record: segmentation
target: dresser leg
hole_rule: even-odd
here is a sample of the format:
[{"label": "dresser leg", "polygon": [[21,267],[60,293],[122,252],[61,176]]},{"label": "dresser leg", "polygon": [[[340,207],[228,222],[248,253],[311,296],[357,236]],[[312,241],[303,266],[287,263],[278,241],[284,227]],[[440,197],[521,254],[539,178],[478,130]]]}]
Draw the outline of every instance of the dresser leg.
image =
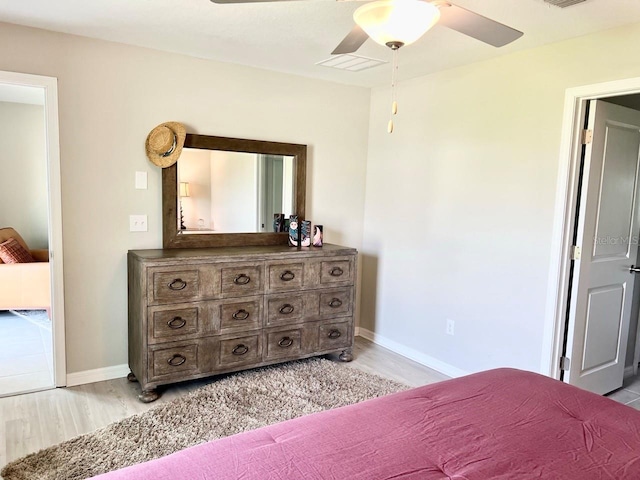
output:
[{"label": "dresser leg", "polygon": [[154,401],[158,399],[159,395],[156,389],[152,389],[148,389],[142,390],[142,392],[138,397],[141,402],[145,403],[149,403]]},{"label": "dresser leg", "polygon": [[348,349],[343,350],[341,354],[339,355],[339,359],[344,362],[351,362],[353,359],[352,349],[348,347]]},{"label": "dresser leg", "polygon": [[135,375],[131,372],[127,375],[127,380],[130,382],[136,382],[138,381]]}]

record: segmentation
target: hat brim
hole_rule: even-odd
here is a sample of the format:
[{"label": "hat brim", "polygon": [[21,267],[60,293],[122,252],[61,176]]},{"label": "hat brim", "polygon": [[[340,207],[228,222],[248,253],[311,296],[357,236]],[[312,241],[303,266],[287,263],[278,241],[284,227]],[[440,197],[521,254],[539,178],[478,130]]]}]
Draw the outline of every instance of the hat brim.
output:
[{"label": "hat brim", "polygon": [[[186,130],[184,126],[177,122],[165,122],[153,128],[145,140],[145,148],[148,159],[154,164],[162,168],[166,168],[171,166],[176,163],[182,151],[186,136]],[[150,149],[149,143],[149,139],[154,130],[162,127],[167,127],[173,132],[176,138],[176,147],[171,154],[165,156],[158,154]]]}]

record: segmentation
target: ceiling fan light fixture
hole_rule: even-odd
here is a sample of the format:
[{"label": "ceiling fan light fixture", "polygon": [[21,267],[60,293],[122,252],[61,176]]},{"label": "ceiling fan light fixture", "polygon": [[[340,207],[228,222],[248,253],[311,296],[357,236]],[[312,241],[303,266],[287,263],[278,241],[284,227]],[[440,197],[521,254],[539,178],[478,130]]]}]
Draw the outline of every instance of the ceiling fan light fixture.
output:
[{"label": "ceiling fan light fixture", "polygon": [[440,17],[440,10],[432,4],[421,0],[378,0],[359,7],[354,13],[353,17],[355,22],[366,32],[368,36],[381,45],[390,46],[394,45],[398,48],[403,45],[409,45],[417,40],[433,27]]}]

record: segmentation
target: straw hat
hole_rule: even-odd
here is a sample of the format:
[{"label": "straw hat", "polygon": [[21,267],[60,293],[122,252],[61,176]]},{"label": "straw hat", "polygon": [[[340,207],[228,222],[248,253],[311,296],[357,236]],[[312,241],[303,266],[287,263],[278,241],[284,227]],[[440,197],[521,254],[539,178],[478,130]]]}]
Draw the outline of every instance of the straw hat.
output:
[{"label": "straw hat", "polygon": [[159,167],[166,168],[174,164],[178,159],[182,151],[186,134],[185,126],[177,122],[166,122],[154,128],[147,137],[145,144],[146,153],[150,161]]}]

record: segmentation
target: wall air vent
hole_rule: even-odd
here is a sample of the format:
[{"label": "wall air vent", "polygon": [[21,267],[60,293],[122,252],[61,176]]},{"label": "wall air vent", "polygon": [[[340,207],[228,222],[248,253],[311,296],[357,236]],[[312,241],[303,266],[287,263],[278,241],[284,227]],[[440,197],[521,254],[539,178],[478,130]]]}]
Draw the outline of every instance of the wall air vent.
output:
[{"label": "wall air vent", "polygon": [[335,55],[330,58],[317,63],[315,64],[317,65],[356,72],[375,67],[379,65],[387,63],[386,61],[363,57],[351,54],[342,54],[340,55]]},{"label": "wall air vent", "polygon": [[561,8],[565,8],[571,6],[572,6],[583,2],[587,0],[544,0],[545,2],[550,4]]}]

